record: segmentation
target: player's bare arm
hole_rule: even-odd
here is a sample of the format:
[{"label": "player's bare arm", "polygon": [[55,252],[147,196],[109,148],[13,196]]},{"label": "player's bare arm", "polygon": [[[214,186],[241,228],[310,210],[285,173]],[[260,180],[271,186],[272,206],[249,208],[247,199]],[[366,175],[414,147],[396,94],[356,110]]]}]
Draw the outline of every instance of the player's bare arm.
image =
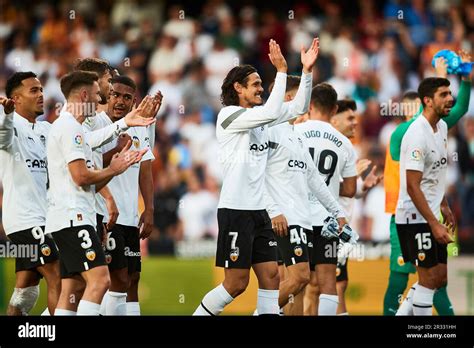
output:
[{"label": "player's bare arm", "polygon": [[355,176],[353,177],[343,178],[343,182],[340,185],[340,190],[339,195],[345,197],[347,197],[351,198],[355,196],[357,187],[357,177]]},{"label": "player's bare arm", "polygon": [[140,234],[140,238],[144,239],[148,238],[152,231],[154,222],[154,208],[153,197],[154,193],[153,184],[152,167],[151,160],[147,160],[140,163],[139,182],[140,191],[142,195],[144,202],[144,210],[140,217],[139,224]]},{"label": "player's bare arm", "polygon": [[441,244],[447,244],[453,242],[452,238],[448,232],[447,227],[441,224],[432,212],[421,189],[421,181],[423,173],[419,171],[411,170],[406,171],[407,188],[407,192],[413,202],[415,206],[422,215],[426,220],[430,226],[432,230],[433,235],[437,241]]}]

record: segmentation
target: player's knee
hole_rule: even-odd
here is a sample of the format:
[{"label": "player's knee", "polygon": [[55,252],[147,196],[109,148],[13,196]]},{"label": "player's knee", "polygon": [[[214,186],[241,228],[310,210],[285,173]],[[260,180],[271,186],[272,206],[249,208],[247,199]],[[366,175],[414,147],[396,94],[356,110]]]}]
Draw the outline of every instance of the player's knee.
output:
[{"label": "player's knee", "polygon": [[447,284],[448,279],[447,278],[447,274],[441,274],[437,277],[437,281],[436,288],[442,288],[446,286]]},{"label": "player's knee", "polygon": [[234,298],[238,296],[245,291],[248,285],[249,281],[249,277],[248,276],[246,277],[240,277],[229,281],[227,278],[225,281],[225,287],[231,296]]},{"label": "player's knee", "polygon": [[138,285],[140,278],[140,272],[135,272],[130,275],[130,282],[131,286]]},{"label": "player's knee", "polygon": [[38,284],[30,287],[22,288],[15,288],[10,301],[10,305],[14,307],[19,309],[23,315],[27,315],[34,306],[39,296],[40,289]]},{"label": "player's knee", "polygon": [[296,274],[295,275],[294,280],[299,289],[302,289],[310,283],[310,276],[309,272],[300,272]]},{"label": "player's knee", "polygon": [[106,276],[100,277],[100,278],[89,283],[87,286],[92,292],[101,293],[105,294],[105,293],[110,287],[111,283],[110,276],[107,274]]}]

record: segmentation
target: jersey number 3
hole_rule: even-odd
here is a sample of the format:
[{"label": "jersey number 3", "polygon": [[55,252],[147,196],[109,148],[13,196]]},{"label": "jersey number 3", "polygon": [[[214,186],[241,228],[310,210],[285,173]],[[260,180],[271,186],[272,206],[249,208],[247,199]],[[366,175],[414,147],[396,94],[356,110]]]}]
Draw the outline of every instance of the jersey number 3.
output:
[{"label": "jersey number 3", "polygon": [[320,152],[318,157],[315,161],[315,149],[311,147],[309,150],[310,154],[316,165],[318,170],[321,174],[326,176],[325,183],[329,187],[330,181],[334,174],[337,166],[338,158],[337,154],[333,150],[326,149]]}]

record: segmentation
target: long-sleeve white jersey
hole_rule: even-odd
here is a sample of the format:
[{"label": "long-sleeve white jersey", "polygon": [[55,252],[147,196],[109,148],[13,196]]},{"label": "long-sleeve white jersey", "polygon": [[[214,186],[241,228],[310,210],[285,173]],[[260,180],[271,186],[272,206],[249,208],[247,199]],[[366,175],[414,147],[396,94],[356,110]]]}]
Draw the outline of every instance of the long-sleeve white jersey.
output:
[{"label": "long-sleeve white jersey", "polygon": [[283,103],[286,86],[286,73],[277,73],[273,90],[267,102],[263,105],[248,109],[238,106],[229,106],[222,108],[217,117],[216,135],[219,146],[219,160],[223,168],[223,183],[218,207],[241,210],[257,210],[266,209],[263,195],[265,184],[265,171],[269,147],[268,140],[267,127],[278,124],[307,112],[309,105],[312,82],[312,74],[302,74],[301,82],[296,95],[292,101]]},{"label": "long-sleeve white jersey", "polygon": [[2,222],[7,235],[37,226],[44,226],[46,222],[46,196],[48,180],[46,154],[46,142],[51,124],[45,121],[30,122],[15,112],[9,114],[5,116],[2,111],[0,126],[0,177],[3,184],[3,207]]},{"label": "long-sleeve white jersey", "polygon": [[281,214],[285,216],[289,225],[297,225],[312,230],[310,203],[310,194],[314,195],[319,202],[335,217],[344,217],[344,212],[320,177],[315,165],[300,136],[294,132],[294,127],[287,122],[274,127],[270,127],[268,131],[269,143],[269,152],[265,179],[266,187],[265,196],[266,208],[271,218]]},{"label": "long-sleeve white jersey", "polygon": [[[357,175],[356,166],[356,153],[350,140],[328,123],[316,120],[309,120],[295,126],[295,130],[300,134],[312,158],[321,177],[328,187],[334,198],[338,199],[340,188],[340,178],[354,177]],[[329,215],[324,206],[314,197],[310,198],[312,210],[312,226],[322,226],[325,218]]]}]

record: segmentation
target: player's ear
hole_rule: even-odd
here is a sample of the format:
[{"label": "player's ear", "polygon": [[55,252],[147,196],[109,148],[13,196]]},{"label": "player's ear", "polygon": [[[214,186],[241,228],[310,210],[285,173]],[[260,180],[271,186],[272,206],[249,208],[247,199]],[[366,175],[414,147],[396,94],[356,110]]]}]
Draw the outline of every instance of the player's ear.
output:
[{"label": "player's ear", "polygon": [[338,109],[338,105],[337,104],[332,108],[331,112],[331,116],[335,115],[336,114]]},{"label": "player's ear", "polygon": [[87,101],[89,92],[88,92],[87,88],[83,87],[82,89],[81,87],[79,94],[82,102],[86,102]]},{"label": "player's ear", "polygon": [[234,82],[233,86],[235,90],[236,90],[238,94],[242,93],[242,90],[243,86],[238,82]]}]

